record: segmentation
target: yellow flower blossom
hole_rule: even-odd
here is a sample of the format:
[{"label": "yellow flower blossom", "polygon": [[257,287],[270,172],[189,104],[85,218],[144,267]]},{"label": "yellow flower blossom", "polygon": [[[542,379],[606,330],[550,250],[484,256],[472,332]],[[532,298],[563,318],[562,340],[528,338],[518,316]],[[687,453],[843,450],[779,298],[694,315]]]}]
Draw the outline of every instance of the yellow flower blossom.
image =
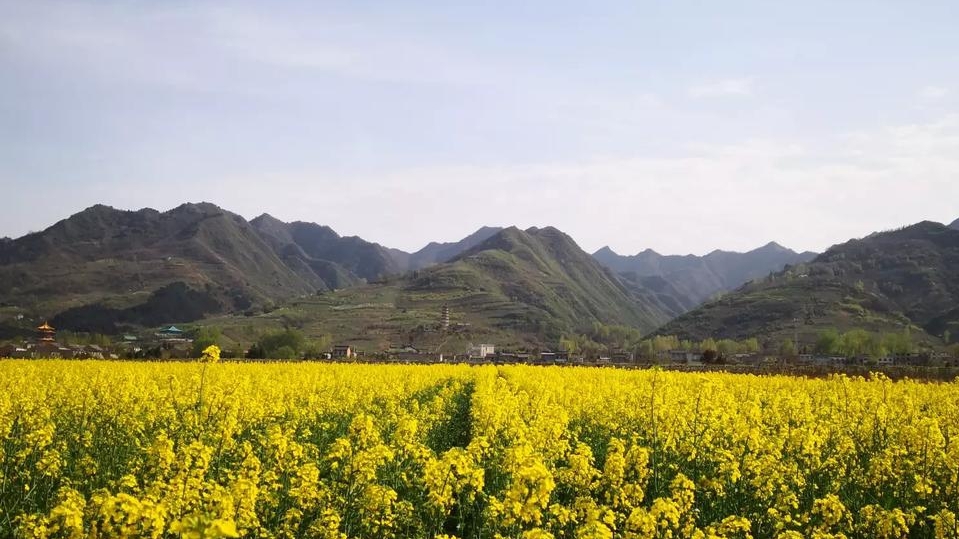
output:
[{"label": "yellow flower blossom", "polygon": [[[824,379],[572,368],[230,363],[213,368],[177,363],[0,361],[0,464],[0,537],[51,538],[122,537],[387,539],[396,537],[539,539],[576,538],[817,539],[930,537],[958,539],[959,465],[959,381],[939,383],[839,376]],[[216,362],[220,351],[208,349],[203,361]]]}]

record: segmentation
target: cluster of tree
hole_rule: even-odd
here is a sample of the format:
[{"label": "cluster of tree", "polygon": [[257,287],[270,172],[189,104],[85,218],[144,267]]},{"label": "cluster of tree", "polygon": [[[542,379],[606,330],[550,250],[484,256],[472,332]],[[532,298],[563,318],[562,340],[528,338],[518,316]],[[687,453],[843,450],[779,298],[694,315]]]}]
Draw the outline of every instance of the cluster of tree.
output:
[{"label": "cluster of tree", "polygon": [[193,342],[192,357],[197,358],[201,357],[203,350],[212,345],[224,348],[221,330],[217,327],[211,326],[204,326],[197,329],[193,334]]},{"label": "cluster of tree", "polygon": [[917,350],[908,327],[901,332],[895,333],[874,333],[861,329],[854,329],[841,334],[836,329],[828,329],[819,333],[813,350],[818,354],[827,355],[839,355],[847,357],[867,357],[876,359],[891,354],[908,354]]},{"label": "cluster of tree", "polygon": [[758,353],[761,347],[758,339],[752,338],[739,341],[724,339],[717,341],[711,338],[700,342],[681,340],[676,335],[659,335],[646,338],[636,329],[625,326],[605,325],[596,323],[589,333],[562,337],[559,343],[560,349],[575,355],[582,355],[586,357],[594,357],[603,353],[611,353],[617,351],[631,352],[636,358],[654,360],[663,352],[674,350],[682,350],[704,354],[717,359],[745,353]]},{"label": "cluster of tree", "polygon": [[728,339],[722,339],[718,341],[711,339],[706,339],[699,344],[697,350],[704,352],[712,350],[717,352],[719,356],[727,357],[739,354],[754,354],[760,352],[761,348],[759,341],[755,338],[750,338],[739,341]]},{"label": "cluster of tree", "polygon": [[[592,357],[622,351],[631,353],[638,359],[655,360],[661,353],[673,350],[680,350],[702,354],[703,361],[719,362],[739,354],[755,354],[763,352],[785,358],[795,358],[801,353],[813,353],[829,356],[880,358],[892,354],[910,354],[919,350],[908,327],[900,332],[876,333],[860,329],[855,329],[842,333],[835,329],[828,329],[820,332],[814,345],[796,343],[791,339],[763,344],[756,338],[741,340],[724,339],[718,340],[709,338],[699,342],[683,340],[673,335],[660,335],[644,338],[638,330],[624,326],[605,325],[597,323],[587,333],[562,336],[559,342],[559,348],[571,354]],[[942,337],[950,356],[959,357],[959,343],[949,344],[952,337],[946,330]]]},{"label": "cluster of tree", "polygon": [[[317,339],[309,339],[301,332],[288,326],[286,329],[261,334],[245,353],[245,357],[252,359],[321,359],[330,351],[331,336],[323,336]],[[226,350],[225,339],[219,327],[211,326],[205,326],[197,329],[192,333],[193,341],[192,357],[199,357],[208,346],[215,345]],[[255,333],[254,328],[246,328],[249,333]],[[242,346],[239,354],[243,355]]]},{"label": "cluster of tree", "polygon": [[246,355],[250,359],[322,359],[329,351],[331,343],[331,337],[326,335],[314,340],[307,339],[301,332],[289,328],[283,330],[265,333],[251,346]]},{"label": "cluster of tree", "polygon": [[590,331],[585,334],[577,334],[561,337],[559,344],[561,349],[571,354],[589,357],[594,357],[606,352],[617,350],[626,350],[631,348],[642,339],[642,335],[637,329],[626,326],[612,325],[606,325],[599,323],[595,323]]}]

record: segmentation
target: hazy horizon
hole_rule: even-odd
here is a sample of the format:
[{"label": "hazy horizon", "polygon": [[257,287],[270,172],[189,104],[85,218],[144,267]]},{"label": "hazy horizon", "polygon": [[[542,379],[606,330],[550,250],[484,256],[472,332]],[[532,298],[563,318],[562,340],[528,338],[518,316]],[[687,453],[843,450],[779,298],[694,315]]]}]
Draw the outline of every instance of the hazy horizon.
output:
[{"label": "hazy horizon", "polygon": [[251,219],[264,211],[286,221],[310,221],[387,246],[413,252],[431,241],[456,241],[485,225],[556,226],[590,252],[606,245],[623,255],[650,248],[662,254],[705,254],[715,249],[747,251],[773,241],[797,251],[821,251],[837,242],[925,220],[951,223],[959,214],[959,6],[950,2],[812,2],[780,6],[754,0],[718,4],[607,2],[586,5],[542,2],[459,5],[440,3],[185,2],[135,3],[113,1],[0,1],[0,190],[6,203],[0,213],[0,236],[16,237],[50,225],[97,202],[125,209],[174,207],[187,200],[208,200]]}]

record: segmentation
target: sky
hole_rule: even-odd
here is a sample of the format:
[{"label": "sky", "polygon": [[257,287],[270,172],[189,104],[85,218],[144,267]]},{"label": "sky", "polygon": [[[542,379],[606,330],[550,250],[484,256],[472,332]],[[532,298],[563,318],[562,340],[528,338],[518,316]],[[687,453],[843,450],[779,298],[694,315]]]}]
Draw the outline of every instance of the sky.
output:
[{"label": "sky", "polygon": [[188,201],[208,201],[252,219],[264,211],[284,220],[312,221],[395,248],[416,250],[430,241],[456,241],[483,225],[557,226],[590,252],[606,245],[625,255],[651,248],[665,254],[706,253],[718,248],[745,251],[774,240],[793,249],[819,251],[847,239],[924,220],[952,222],[959,212],[959,1],[647,1],[329,2],[164,0],[0,0],[0,236],[16,237],[48,226],[93,204],[165,210]]}]

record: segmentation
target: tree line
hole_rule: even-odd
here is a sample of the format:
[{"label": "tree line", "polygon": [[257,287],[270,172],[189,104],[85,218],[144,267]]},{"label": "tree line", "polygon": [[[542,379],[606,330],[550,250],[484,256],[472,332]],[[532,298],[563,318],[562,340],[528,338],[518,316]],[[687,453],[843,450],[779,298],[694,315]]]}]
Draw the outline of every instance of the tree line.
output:
[{"label": "tree line", "polygon": [[760,341],[754,337],[742,340],[724,339],[717,340],[710,338],[700,341],[682,340],[674,335],[661,335],[646,337],[637,329],[625,326],[595,323],[589,332],[581,334],[573,334],[562,337],[559,342],[560,349],[573,355],[582,355],[588,357],[595,357],[604,353],[624,352],[633,354],[635,358],[651,360],[670,350],[684,350],[703,353],[709,351],[713,352],[716,356],[728,357],[739,354],[749,354],[758,353],[761,349]]},{"label": "tree line", "polygon": [[[915,340],[909,327],[897,332],[872,332],[862,329],[852,329],[844,332],[831,328],[820,331],[814,342],[804,344],[795,342],[791,339],[761,342],[755,337],[740,340],[707,338],[701,341],[684,340],[674,335],[643,336],[639,330],[626,326],[595,323],[588,332],[564,335],[559,341],[559,349],[574,355],[593,357],[606,353],[625,352],[633,354],[637,359],[655,359],[665,352],[679,350],[702,353],[705,358],[727,358],[740,354],[752,354],[765,353],[785,358],[795,358],[802,354],[813,354],[825,356],[862,357],[877,359],[890,355],[905,355],[921,351],[926,345]],[[949,332],[943,334],[943,341],[948,345],[947,350],[953,357],[959,357],[959,343],[951,343]]]},{"label": "tree line", "polygon": [[[328,335],[323,335],[317,338],[307,338],[302,332],[292,328],[287,328],[281,330],[269,331],[259,335],[246,351],[241,351],[237,354],[250,359],[322,359],[329,352],[332,341],[332,337]],[[194,357],[199,357],[203,350],[212,345],[223,348],[224,338],[219,328],[211,326],[198,328],[194,334],[193,351]]]}]

